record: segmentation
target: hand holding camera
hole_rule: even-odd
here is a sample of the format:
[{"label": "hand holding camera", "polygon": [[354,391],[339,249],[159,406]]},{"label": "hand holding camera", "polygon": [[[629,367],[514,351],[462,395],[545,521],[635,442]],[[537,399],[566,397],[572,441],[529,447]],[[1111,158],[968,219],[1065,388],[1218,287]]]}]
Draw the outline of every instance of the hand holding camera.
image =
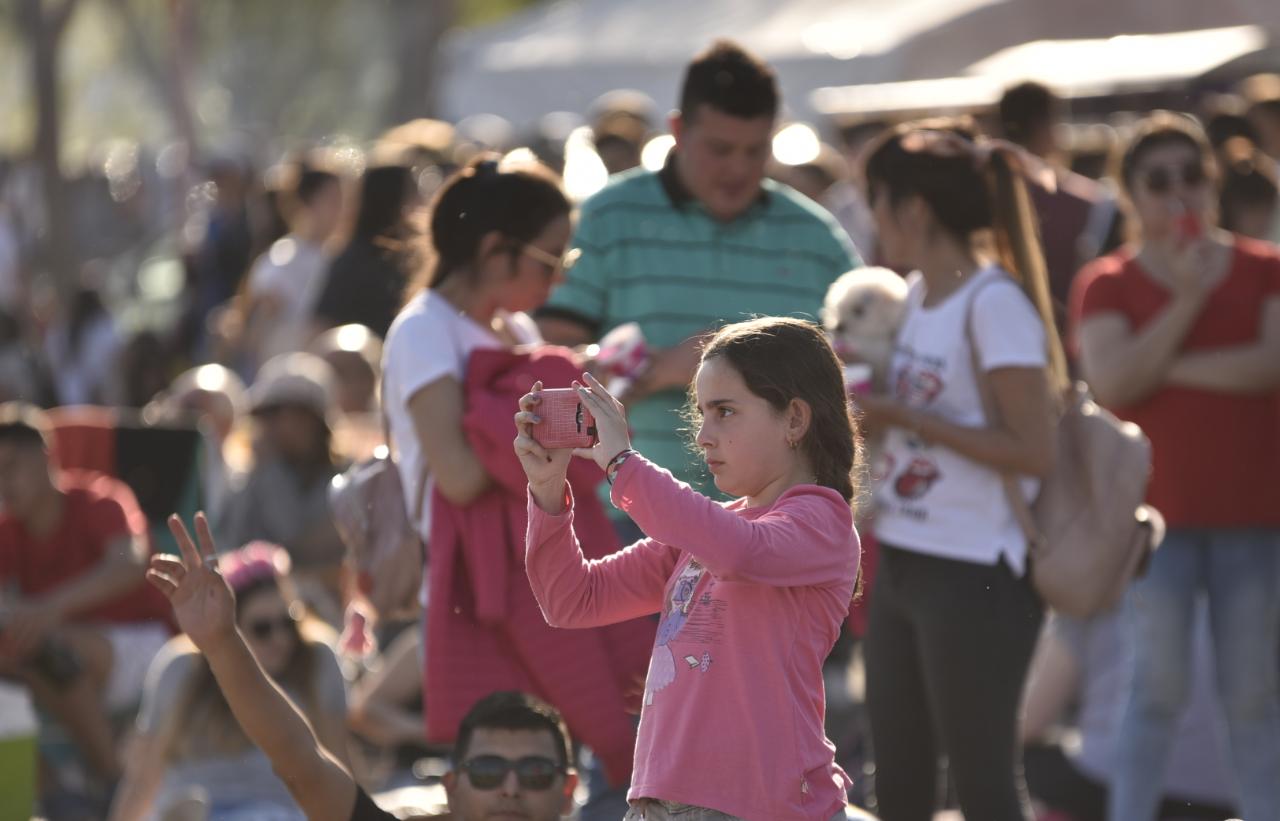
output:
[{"label": "hand holding camera", "polygon": [[531,391],[520,400],[520,409],[515,416],[517,431],[514,447],[529,480],[530,488],[541,508],[556,513],[562,508],[563,487],[570,457],[575,455],[593,460],[603,469],[612,457],[630,446],[629,433],[622,405],[591,374],[584,374],[585,385],[575,381],[570,389],[544,389],[541,382],[535,383]]}]

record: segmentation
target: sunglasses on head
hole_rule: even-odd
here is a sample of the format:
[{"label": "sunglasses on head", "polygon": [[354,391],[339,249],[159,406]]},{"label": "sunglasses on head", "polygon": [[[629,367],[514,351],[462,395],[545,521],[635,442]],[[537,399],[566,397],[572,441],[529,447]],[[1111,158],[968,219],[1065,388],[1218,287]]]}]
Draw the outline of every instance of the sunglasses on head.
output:
[{"label": "sunglasses on head", "polygon": [[265,640],[271,637],[277,631],[290,635],[296,635],[297,629],[296,623],[292,617],[287,615],[274,619],[256,619],[247,623],[246,630],[254,639]]},{"label": "sunglasses on head", "polygon": [[1148,171],[1143,177],[1144,184],[1149,191],[1158,195],[1163,195],[1168,193],[1172,190],[1175,178],[1180,176],[1183,187],[1193,188],[1202,184],[1207,177],[1203,164],[1199,161],[1189,161],[1180,168],[1180,172],[1171,167],[1159,166]]},{"label": "sunglasses on head", "polygon": [[554,784],[557,777],[566,772],[565,768],[548,758],[540,756],[527,756],[514,761],[498,755],[480,755],[468,759],[457,767],[459,771],[466,773],[473,787],[480,790],[493,790],[501,785],[510,771],[515,771],[519,786],[523,789],[534,791],[546,790]]}]

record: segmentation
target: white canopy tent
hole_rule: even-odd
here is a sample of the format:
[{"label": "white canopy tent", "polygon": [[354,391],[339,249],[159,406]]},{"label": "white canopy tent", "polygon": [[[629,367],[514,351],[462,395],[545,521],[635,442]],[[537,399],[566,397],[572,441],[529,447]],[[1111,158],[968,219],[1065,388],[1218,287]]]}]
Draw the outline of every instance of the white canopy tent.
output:
[{"label": "white canopy tent", "polygon": [[828,116],[934,113],[979,109],[997,103],[1004,88],[1022,80],[1035,80],[1050,86],[1066,98],[1096,96],[1182,86],[1229,63],[1261,51],[1268,46],[1268,32],[1258,25],[1248,25],[1173,33],[1070,40],[1040,40],[1006,48],[965,68],[960,76],[937,79],[827,87],[814,90],[809,100],[817,112]]},{"label": "white canopy tent", "polygon": [[[441,85],[442,113],[451,120],[490,111],[523,126],[556,109],[583,112],[594,98],[614,88],[635,88],[652,96],[661,108],[674,107],[683,68],[690,57],[717,37],[731,37],[771,62],[778,70],[785,100],[794,116],[811,117],[817,113],[808,94],[817,88],[954,76],[998,52],[1029,42],[1111,38],[1116,34],[1163,33],[1252,25],[1280,33],[1280,3],[1267,0],[1027,0],[676,0],[552,0],[494,26],[453,35],[446,46],[447,73]],[[1038,62],[1046,52],[1031,56],[1004,56],[1006,70]]]}]

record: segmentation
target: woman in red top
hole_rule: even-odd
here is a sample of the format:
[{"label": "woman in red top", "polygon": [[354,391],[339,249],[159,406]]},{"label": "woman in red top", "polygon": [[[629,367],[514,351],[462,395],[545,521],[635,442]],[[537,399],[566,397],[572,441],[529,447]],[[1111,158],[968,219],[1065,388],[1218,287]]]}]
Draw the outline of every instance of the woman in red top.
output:
[{"label": "woman in red top", "polygon": [[1167,752],[1186,699],[1194,601],[1203,591],[1209,603],[1219,684],[1245,818],[1280,818],[1280,693],[1276,657],[1280,636],[1280,461],[1280,249],[1232,235],[1215,227],[1215,166],[1205,136],[1190,119],[1162,112],[1143,122],[1123,152],[1119,172],[1140,233],[1136,243],[1088,265],[1074,283],[1071,320],[1082,370],[1102,404],[1142,427],[1152,441],[1155,465],[1148,500],[1165,515],[1171,530],[1147,572],[1134,586],[1130,613],[1137,654],[1133,688],[1120,731],[1109,818],[1150,819],[1155,811]]}]

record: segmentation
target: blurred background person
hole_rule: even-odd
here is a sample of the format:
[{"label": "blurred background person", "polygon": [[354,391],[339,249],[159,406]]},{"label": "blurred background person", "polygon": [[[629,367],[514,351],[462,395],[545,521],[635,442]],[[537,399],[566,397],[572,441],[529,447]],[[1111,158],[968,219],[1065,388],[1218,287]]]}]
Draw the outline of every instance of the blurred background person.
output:
[{"label": "blurred background person", "polygon": [[[1064,813],[1070,821],[1106,821],[1107,794],[1112,777],[1120,722],[1131,686],[1134,649],[1122,606],[1089,619],[1077,619],[1056,613],[1050,617],[1036,649],[1023,700],[1023,718],[1020,729],[1028,789],[1033,801],[1043,810]],[[1206,607],[1197,603],[1193,638],[1191,694],[1188,709],[1177,727],[1164,780],[1158,817],[1162,819],[1225,821],[1235,816],[1236,791],[1224,756],[1212,672],[1212,652]]]},{"label": "blurred background person", "polygon": [[1280,165],[1274,162],[1245,136],[1235,136],[1225,141],[1217,154],[1222,173],[1219,201],[1220,224],[1223,229],[1250,238],[1276,243],[1275,227],[1280,216],[1280,191],[1277,176]]},{"label": "blurred background person", "polygon": [[1101,404],[1142,428],[1153,445],[1153,473],[1146,500],[1168,520],[1169,533],[1130,593],[1130,615],[1137,666],[1119,733],[1109,811],[1111,818],[1149,819],[1156,810],[1172,737],[1186,704],[1191,674],[1190,649],[1195,600],[1207,597],[1218,684],[1244,818],[1280,817],[1280,692],[1276,656],[1280,641],[1280,515],[1273,488],[1280,441],[1275,405],[1280,384],[1280,250],[1227,232],[1216,227],[1218,170],[1203,131],[1187,116],[1162,111],[1144,120],[1123,148],[1116,174],[1133,210],[1134,243],[1085,267],[1078,277],[1072,299],[1072,323],[1082,372]]},{"label": "blurred background person", "polygon": [[231,452],[234,446],[232,440],[242,420],[248,401],[244,384],[234,372],[222,365],[208,364],[184,371],[164,390],[158,393],[144,409],[143,417],[146,424],[196,424],[205,439],[205,457],[203,461],[203,486],[205,507],[215,519],[219,519],[231,489],[238,480],[237,470],[244,467],[243,458]]},{"label": "blurred background person", "polygon": [[319,335],[311,344],[310,351],[328,363],[334,375],[334,398],[339,415],[334,430],[335,448],[339,454],[354,461],[368,458],[385,437],[380,411],[381,377],[383,346],[381,338],[363,325],[351,324],[329,329]]},{"label": "blurred background person", "polygon": [[893,355],[889,395],[859,395],[855,400],[868,424],[884,432],[874,532],[879,546],[866,642],[868,707],[875,755],[877,808],[886,821],[922,821],[935,811],[938,758],[945,754],[964,816],[999,821],[1030,819],[1016,746],[1018,703],[1041,624],[1043,605],[1030,580],[1027,541],[1010,504],[1002,477],[1016,477],[1016,489],[1031,501],[1053,461],[1052,408],[1067,379],[1065,362],[1054,326],[1047,277],[1016,152],[975,142],[958,122],[907,123],[881,136],[868,153],[865,171],[882,250],[889,263],[911,271],[904,318]]},{"label": "blurred background person", "polygon": [[1025,82],[1006,89],[997,105],[1001,135],[1049,163],[1053,173],[1055,187],[1052,191],[1040,184],[1029,183],[1028,188],[1037,217],[1059,332],[1065,332],[1066,307],[1073,278],[1083,264],[1114,248],[1120,241],[1119,224],[1120,213],[1114,197],[1103,184],[1068,170],[1055,132],[1063,122],[1065,103],[1047,86],[1034,82]]},{"label": "blurred background person", "polygon": [[121,338],[114,319],[97,287],[86,285],[78,289],[63,311],[56,316],[45,337],[44,351],[55,383],[58,405],[104,404],[107,400],[106,393],[121,345]]},{"label": "blurred background person", "polygon": [[422,513],[417,521],[424,542],[429,538],[431,488],[458,505],[473,501],[491,485],[491,479],[468,445],[462,429],[463,386],[468,358],[475,349],[511,348],[540,342],[537,328],[525,312],[542,305],[558,277],[569,234],[569,206],[554,175],[541,164],[500,167],[495,158],[481,156],[444,185],[433,204],[430,219],[434,262],[407,292],[409,298],[389,331],[384,352],[385,390],[383,401],[404,484],[407,511]]},{"label": "blurred background person", "polygon": [[619,174],[641,165],[642,151],[652,131],[657,104],[643,92],[621,89],[606,93],[594,101],[589,110],[594,147],[609,174]]},{"label": "blurred background person", "polygon": [[28,686],[36,702],[57,719],[76,742],[81,757],[108,796],[121,770],[110,719],[135,707],[142,689],[142,671],[171,634],[165,602],[140,580],[151,548],[146,520],[132,491],[121,481],[96,472],[60,470],[51,459],[52,426],[46,414],[29,405],[12,403],[0,406],[0,675]]},{"label": "blurred background person", "polygon": [[315,310],[315,321],[321,329],[348,324],[365,325],[379,337],[384,337],[400,306],[407,283],[421,263],[414,242],[417,232],[412,223],[414,214],[423,204],[411,168],[395,165],[369,168],[361,178],[358,211],[351,240],[330,265]]},{"label": "blurred background person", "polygon": [[258,246],[251,205],[253,187],[253,169],[246,161],[230,156],[212,158],[207,167],[207,181],[213,188],[213,201],[207,212],[192,215],[193,227],[199,238],[189,262],[189,276],[192,286],[192,296],[183,323],[190,351],[197,356],[206,353],[205,321],[215,309],[227,303],[239,290]]},{"label": "blurred background person", "polygon": [[310,353],[292,353],[273,358],[264,365],[248,392],[248,407],[255,423],[252,467],[227,502],[220,520],[214,523],[221,541],[241,544],[261,539],[284,546],[291,557],[294,581],[302,598],[321,619],[334,626],[341,624],[341,565],[346,551],[328,512],[327,490],[330,480],[348,466],[333,449],[333,374],[326,362]]},{"label": "blurred background person", "polygon": [[247,280],[241,346],[248,374],[252,374],[261,363],[279,354],[303,350],[312,336],[312,317],[331,259],[326,246],[339,226],[343,206],[341,181],[337,175],[325,170],[302,168],[285,204],[289,233],[273,243],[268,251],[255,262]]},{"label": "blurred background person", "polygon": [[[126,771],[111,813],[111,821],[137,821],[153,817],[203,821],[303,821],[304,816],[262,752],[250,743],[232,714],[201,651],[183,634],[168,643],[150,666],[136,729],[126,760]],[[321,743],[346,766],[347,762],[345,726],[346,703],[345,684],[331,645],[333,633],[307,613],[290,583],[288,554],[283,548],[264,542],[255,542],[218,557],[218,568],[235,595],[235,623],[264,672],[303,710]]]}]

